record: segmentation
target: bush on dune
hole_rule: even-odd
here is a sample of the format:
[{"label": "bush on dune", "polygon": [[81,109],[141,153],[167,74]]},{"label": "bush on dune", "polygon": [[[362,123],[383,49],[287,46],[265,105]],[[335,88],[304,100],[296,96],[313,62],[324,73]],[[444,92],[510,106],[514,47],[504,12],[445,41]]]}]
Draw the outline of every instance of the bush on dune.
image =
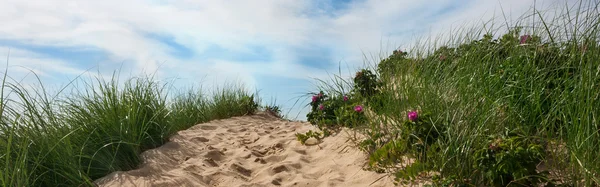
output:
[{"label": "bush on dune", "polygon": [[[472,31],[453,38],[460,38],[429,52],[422,52],[424,46],[414,48],[415,53],[396,51],[379,62],[376,73],[361,69],[345,87],[354,88],[346,94],[352,98],[352,105],[363,105],[362,113],[368,113],[359,121],[343,121],[346,117],[336,110],[350,111],[339,99],[344,90],[337,80],[317,94],[308,117],[310,122],[320,127],[344,126],[354,128],[362,132],[365,138],[357,144],[370,156],[369,163],[372,170],[394,172],[399,182],[430,177],[435,185],[446,186],[513,186],[562,185],[591,186],[600,185],[600,127],[600,75],[598,71],[600,67],[600,13],[594,8],[595,4],[580,2],[582,9],[578,12],[559,16],[551,23],[541,20],[535,25],[543,28],[517,26],[506,28],[508,32],[495,38],[488,29],[484,32]],[[470,40],[469,36],[481,36]],[[569,17],[576,19],[560,20]],[[570,24],[557,24],[563,21]]]}]

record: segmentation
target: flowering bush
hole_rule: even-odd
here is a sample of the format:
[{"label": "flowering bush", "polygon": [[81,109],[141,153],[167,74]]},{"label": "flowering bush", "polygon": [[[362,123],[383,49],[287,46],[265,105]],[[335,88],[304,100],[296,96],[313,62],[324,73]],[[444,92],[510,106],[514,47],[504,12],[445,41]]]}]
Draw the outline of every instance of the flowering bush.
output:
[{"label": "flowering bush", "polygon": [[406,129],[402,136],[406,142],[406,146],[417,158],[421,160],[425,160],[427,155],[426,154],[434,142],[438,141],[438,139],[442,136],[445,129],[444,125],[436,124],[433,123],[429,114],[421,114],[417,111],[408,111],[407,114],[407,120],[403,123],[403,127]]},{"label": "flowering bush", "polygon": [[520,44],[526,44],[529,39],[530,41],[531,36],[529,35],[524,35],[520,36]]},{"label": "flowering bush", "polygon": [[329,96],[325,95],[321,90],[319,93],[313,95],[310,105],[312,110],[307,115],[307,119],[311,124],[316,125],[330,125],[335,123],[335,108],[339,107],[339,102],[329,102]]},{"label": "flowering bush", "polygon": [[356,103],[360,101],[353,99],[347,95],[334,97],[330,97],[321,91],[321,92],[312,96],[312,100],[310,104],[313,109],[307,115],[307,119],[310,123],[319,127],[320,128],[329,128],[339,126],[355,127],[366,123],[366,118],[363,112],[365,107]]},{"label": "flowering bush", "polygon": [[414,110],[407,112],[407,118],[401,127],[402,131],[389,131],[392,137],[379,133],[371,132],[366,140],[362,141],[360,145],[362,149],[374,150],[370,152],[369,163],[372,169],[392,167],[403,161],[403,156],[414,156],[417,160],[412,164],[408,166],[404,169],[396,173],[396,177],[403,179],[410,179],[419,174],[418,173],[427,169],[424,164],[427,159],[427,155],[440,151],[434,144],[442,135],[445,129],[442,125],[434,125],[429,114],[420,114],[419,111]]}]

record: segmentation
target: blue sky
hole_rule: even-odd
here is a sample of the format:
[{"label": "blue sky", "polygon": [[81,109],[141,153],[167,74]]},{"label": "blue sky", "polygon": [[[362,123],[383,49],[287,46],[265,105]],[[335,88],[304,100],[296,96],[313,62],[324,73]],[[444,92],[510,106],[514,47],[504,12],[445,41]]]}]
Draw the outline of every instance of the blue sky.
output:
[{"label": "blue sky", "polygon": [[[30,70],[40,75],[45,84],[59,87],[79,75],[110,76],[113,71],[120,71],[125,77],[154,72],[159,80],[177,79],[176,86],[202,85],[209,88],[233,81],[242,83],[252,90],[259,90],[262,97],[268,102],[273,98],[288,111],[294,114],[300,113],[302,119],[306,109],[291,106],[301,94],[314,89],[314,78],[328,78],[328,72],[337,72],[339,62],[353,70],[364,64],[363,53],[383,57],[397,47],[406,48],[416,39],[431,36],[441,36],[452,28],[463,27],[481,23],[501,15],[500,5],[510,19],[517,18],[532,7],[534,0],[442,0],[420,1],[394,0],[234,0],[228,1],[206,0],[136,0],[70,1],[66,0],[44,1],[0,0],[0,57],[7,58],[10,50],[9,75],[15,78],[25,77]],[[537,7],[552,6],[563,2],[558,0],[538,1]],[[4,69],[7,64],[3,63],[0,67]],[[302,100],[301,107],[308,101]]]}]

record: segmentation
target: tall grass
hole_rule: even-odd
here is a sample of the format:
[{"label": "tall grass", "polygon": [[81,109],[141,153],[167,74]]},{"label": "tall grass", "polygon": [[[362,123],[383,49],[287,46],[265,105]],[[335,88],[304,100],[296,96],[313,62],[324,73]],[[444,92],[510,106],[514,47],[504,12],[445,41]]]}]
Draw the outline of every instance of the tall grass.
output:
[{"label": "tall grass", "polygon": [[257,106],[255,98],[240,86],[232,85],[204,95],[201,89],[190,89],[170,99],[169,95],[173,92],[168,83],[162,83],[150,77],[131,78],[122,85],[118,84],[119,80],[115,77],[107,81],[101,78],[89,80],[78,79],[57,94],[53,95],[46,91],[42,84],[33,90],[4,74],[0,100],[0,186],[92,186],[94,180],[104,176],[113,171],[135,169],[140,163],[140,153],[163,144],[175,132],[205,121],[255,113]]},{"label": "tall grass", "polygon": [[[600,18],[599,3],[594,1],[581,1],[574,7],[564,7],[564,11],[549,19],[536,10],[532,12],[535,17],[527,17],[513,25],[507,23],[497,27],[483,26],[452,35],[447,42],[433,39],[418,43],[407,55],[392,55],[382,60],[378,65],[379,80],[383,83],[376,98],[362,100],[376,115],[370,116],[365,133],[370,142],[380,142],[375,149],[366,149],[373,160],[382,163],[392,159],[395,164],[417,158],[417,164],[407,166],[391,165],[399,176],[417,177],[426,172],[434,172],[437,177],[455,185],[462,184],[472,186],[505,185],[505,182],[495,183],[488,181],[500,172],[482,166],[476,153],[480,150],[491,150],[490,137],[497,137],[507,133],[518,134],[518,141],[528,142],[527,145],[541,145],[543,150],[541,162],[536,163],[539,174],[510,179],[508,185],[530,185],[523,180],[530,178],[538,178],[546,182],[579,186],[600,186]],[[427,155],[413,154],[415,147],[397,142],[410,143],[412,137],[421,137],[408,126],[407,111],[413,110],[429,114],[419,124],[433,124],[428,133],[434,132],[442,134],[431,144],[416,149],[427,149]],[[319,89],[325,91],[326,95],[353,94],[343,90],[353,86],[337,76],[332,82],[322,81]],[[503,163],[508,173],[521,172],[511,169],[511,163],[520,163],[520,159],[511,159]],[[520,35],[530,35],[524,44],[520,42]],[[514,153],[522,153],[521,148],[515,148]],[[525,26],[526,20],[536,20]],[[506,138],[504,142],[517,140]]]}]

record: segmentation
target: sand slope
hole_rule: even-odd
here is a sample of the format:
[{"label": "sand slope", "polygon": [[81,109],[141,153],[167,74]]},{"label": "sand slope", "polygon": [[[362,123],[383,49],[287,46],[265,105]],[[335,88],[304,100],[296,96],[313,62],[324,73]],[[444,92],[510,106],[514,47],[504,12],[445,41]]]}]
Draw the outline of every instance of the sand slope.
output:
[{"label": "sand slope", "polygon": [[315,128],[305,122],[291,122],[277,119],[264,114],[250,116],[238,117],[201,124],[179,132],[171,138],[169,142],[158,148],[144,152],[142,156],[144,164],[138,169],[124,172],[115,172],[95,182],[101,186],[219,186],[223,187],[252,186],[288,186],[307,187],[330,186],[355,186],[359,187],[374,186],[393,186],[392,179],[384,174],[380,174],[362,169],[366,161],[366,156],[349,142],[345,133],[326,138],[319,144],[315,146],[309,146],[301,145],[296,139],[294,133],[298,132],[302,133]]}]

